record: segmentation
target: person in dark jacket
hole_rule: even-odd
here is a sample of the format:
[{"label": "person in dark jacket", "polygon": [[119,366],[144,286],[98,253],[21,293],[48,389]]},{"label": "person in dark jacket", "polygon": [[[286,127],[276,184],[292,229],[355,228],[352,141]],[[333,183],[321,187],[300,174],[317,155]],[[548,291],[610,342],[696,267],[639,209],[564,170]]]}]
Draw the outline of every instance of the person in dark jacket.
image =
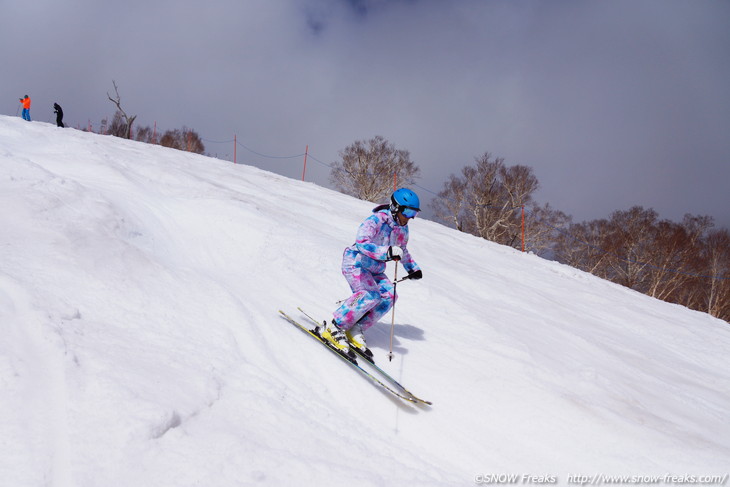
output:
[{"label": "person in dark jacket", "polygon": [[63,123],[63,111],[61,107],[58,103],[54,103],[53,108],[54,106],[54,113],[56,113],[56,120],[57,126],[62,128],[65,127]]}]

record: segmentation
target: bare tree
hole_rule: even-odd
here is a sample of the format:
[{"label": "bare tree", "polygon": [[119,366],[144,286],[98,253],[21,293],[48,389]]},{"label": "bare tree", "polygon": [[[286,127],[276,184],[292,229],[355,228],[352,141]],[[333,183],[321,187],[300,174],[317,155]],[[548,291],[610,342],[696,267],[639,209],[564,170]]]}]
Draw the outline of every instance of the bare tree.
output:
[{"label": "bare tree", "polygon": [[409,151],[397,149],[381,136],[377,136],[367,141],[357,141],[340,152],[341,160],[333,164],[330,176],[331,181],[339,191],[367,201],[382,202],[392,193],[395,180],[400,187],[412,185],[421,170],[411,161]]},{"label": "bare tree", "polygon": [[444,187],[431,204],[435,211],[436,218],[448,223],[452,223],[459,230],[507,245],[516,246],[520,241],[522,208],[532,204],[532,195],[540,185],[529,167],[520,165],[506,166],[503,158],[493,158],[488,152],[475,159],[476,165],[462,168],[461,178],[452,174]]},{"label": "bare tree", "polygon": [[132,139],[131,138],[132,125],[137,116],[130,116],[122,109],[121,104],[121,100],[120,96],[118,92],[118,87],[113,79],[113,84],[115,92],[116,97],[112,98],[107,91],[108,99],[117,106],[117,111],[123,119],[125,124],[125,129],[124,133],[121,137],[128,139]]},{"label": "bare tree", "polygon": [[465,231],[465,224],[466,214],[465,207],[467,203],[469,189],[466,179],[459,178],[452,174],[447,182],[445,183],[444,188],[432,202],[431,205],[435,212],[436,218],[448,223],[452,223],[457,230],[461,231]]},{"label": "bare tree", "polygon": [[127,123],[124,119],[123,115],[120,111],[116,111],[110,123],[104,125],[105,119],[102,123],[103,133],[107,135],[111,135],[122,138],[127,138],[130,133]]},{"label": "bare tree", "polygon": [[198,134],[193,130],[184,127],[181,129],[169,130],[164,133],[160,139],[160,145],[184,151],[193,152],[201,154],[204,153],[205,148],[203,143]]},{"label": "bare tree", "polygon": [[561,233],[556,241],[556,257],[560,261],[665,301],[681,304],[693,309],[704,311],[721,319],[730,320],[730,235],[727,230],[714,231],[712,217],[686,215],[681,223],[658,219],[656,211],[637,206],[625,211],[614,212],[609,219],[598,220],[571,225],[567,231]]},{"label": "bare tree", "polygon": [[663,220],[657,223],[653,243],[650,247],[647,259],[652,265],[647,268],[647,288],[644,292],[649,295],[660,299],[690,306],[697,298],[696,294],[702,287],[697,277],[703,273],[703,266],[700,249],[703,237],[709,228],[713,227],[712,217],[686,215],[681,223],[677,223],[667,220]]},{"label": "bare tree", "polygon": [[572,220],[572,217],[559,210],[554,209],[547,203],[541,206],[533,202],[525,213],[525,250],[534,252],[539,255],[549,254],[549,257],[554,257],[556,243],[559,239],[563,229],[569,226]]},{"label": "bare tree", "polygon": [[648,286],[645,281],[647,268],[650,264],[650,254],[657,236],[657,225],[658,214],[652,209],[645,209],[639,206],[635,206],[626,211],[617,211],[612,214],[604,235],[602,249],[609,251],[609,257],[606,278],[623,285],[641,292],[646,292]]},{"label": "bare tree", "polygon": [[154,144],[153,132],[152,128],[148,126],[140,127],[138,126],[134,134],[134,140],[150,144]]},{"label": "bare tree", "polygon": [[612,257],[609,252],[602,248],[604,236],[608,231],[608,220],[603,219],[585,222],[570,225],[566,231],[560,233],[556,245],[556,257],[559,261],[593,274],[605,278],[607,274],[608,262]]},{"label": "bare tree", "polygon": [[712,315],[730,322],[730,232],[726,229],[709,231],[702,244],[702,253],[710,280],[705,285],[704,300],[696,307]]}]

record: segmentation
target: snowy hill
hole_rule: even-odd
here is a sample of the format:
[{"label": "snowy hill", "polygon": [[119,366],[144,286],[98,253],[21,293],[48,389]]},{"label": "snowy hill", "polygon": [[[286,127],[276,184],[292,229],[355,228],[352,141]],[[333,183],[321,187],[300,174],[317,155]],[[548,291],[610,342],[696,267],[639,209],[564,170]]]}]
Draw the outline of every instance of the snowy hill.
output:
[{"label": "snowy hill", "polygon": [[423,280],[400,284],[395,316],[395,360],[388,362],[390,318],[367,332],[378,362],[417,394],[433,401],[433,407],[415,407],[385,394],[278,316],[278,308],[299,316],[297,305],[325,319],[349,290],[339,271],[341,254],[373,205],[320,187],[251,168],[165,148],[0,116],[0,485],[14,487],[328,485],[377,486],[473,485],[516,476],[523,486],[548,481],[566,486],[580,475],[727,476],[730,454],[730,327],[723,321],[628,290],[571,268],[479,239],[425,220],[412,220],[410,250],[425,273]]}]

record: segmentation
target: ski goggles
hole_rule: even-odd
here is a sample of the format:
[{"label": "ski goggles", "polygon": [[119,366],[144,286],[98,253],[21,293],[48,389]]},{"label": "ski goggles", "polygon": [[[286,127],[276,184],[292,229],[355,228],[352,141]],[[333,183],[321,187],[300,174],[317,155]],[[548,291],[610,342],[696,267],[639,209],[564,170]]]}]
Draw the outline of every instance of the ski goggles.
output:
[{"label": "ski goggles", "polygon": [[416,217],[416,215],[421,211],[418,209],[407,207],[403,207],[401,211],[401,214],[407,218],[411,219]]}]

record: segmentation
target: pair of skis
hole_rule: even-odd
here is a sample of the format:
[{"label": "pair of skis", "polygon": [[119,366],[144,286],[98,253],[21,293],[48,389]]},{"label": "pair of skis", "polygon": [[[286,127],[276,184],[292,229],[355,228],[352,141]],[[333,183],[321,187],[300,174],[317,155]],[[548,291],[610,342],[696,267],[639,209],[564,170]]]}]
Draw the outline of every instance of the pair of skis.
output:
[{"label": "pair of skis", "polygon": [[302,313],[316,326],[313,330],[309,328],[297,321],[283,311],[279,311],[283,318],[302,331],[306,333],[316,340],[341,359],[346,362],[365,377],[391,394],[404,400],[415,404],[432,405],[432,402],[417,397],[377,365],[353,347],[360,357],[367,362],[377,374],[380,374],[380,378],[364,368],[353,359],[343,354],[332,346],[318,334],[317,329],[321,324],[300,308],[297,309]]}]

